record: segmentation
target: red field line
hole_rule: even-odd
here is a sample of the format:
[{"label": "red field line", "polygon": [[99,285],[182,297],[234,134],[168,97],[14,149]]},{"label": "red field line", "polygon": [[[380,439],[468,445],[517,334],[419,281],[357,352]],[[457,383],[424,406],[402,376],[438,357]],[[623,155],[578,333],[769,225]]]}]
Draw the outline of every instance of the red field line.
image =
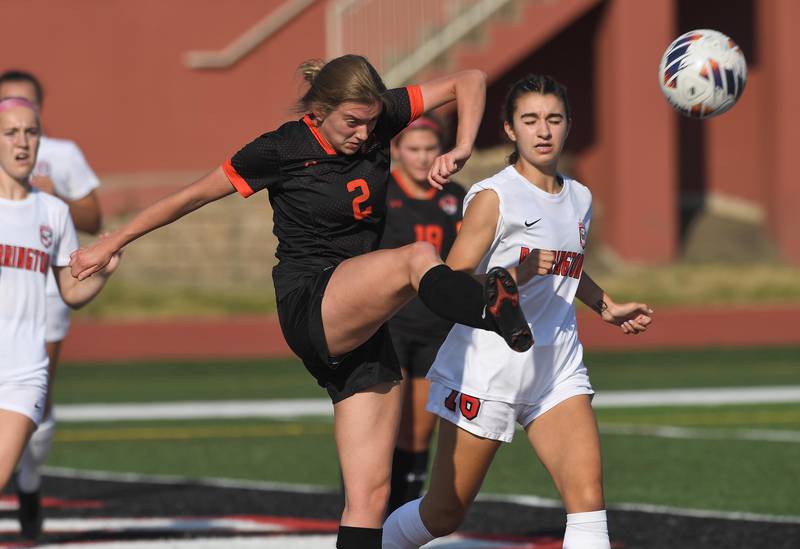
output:
[{"label": "red field line", "polygon": [[[276,318],[272,316],[203,319],[176,319],[161,321],[75,321],[63,349],[62,356],[64,361],[114,361],[148,359],[243,358],[293,356],[283,338]],[[625,337],[618,329],[601,322],[593,312],[580,311],[578,315],[582,343],[588,350],[598,350],[756,346],[800,344],[800,307],[701,309],[668,309],[656,312],[654,326],[646,334]]]}]

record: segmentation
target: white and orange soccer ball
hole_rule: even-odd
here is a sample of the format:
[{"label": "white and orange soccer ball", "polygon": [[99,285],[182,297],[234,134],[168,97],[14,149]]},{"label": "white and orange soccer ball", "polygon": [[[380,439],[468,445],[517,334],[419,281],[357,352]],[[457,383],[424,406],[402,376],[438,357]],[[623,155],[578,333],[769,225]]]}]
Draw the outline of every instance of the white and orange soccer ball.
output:
[{"label": "white and orange soccer ball", "polygon": [[677,110],[686,116],[694,118],[708,118],[721,114],[733,107],[743,92],[747,78],[747,66],[745,58],[741,50],[732,39],[720,32],[708,29],[699,29],[685,33],[672,42],[663,54],[659,69],[659,78],[661,89],[669,103]]}]

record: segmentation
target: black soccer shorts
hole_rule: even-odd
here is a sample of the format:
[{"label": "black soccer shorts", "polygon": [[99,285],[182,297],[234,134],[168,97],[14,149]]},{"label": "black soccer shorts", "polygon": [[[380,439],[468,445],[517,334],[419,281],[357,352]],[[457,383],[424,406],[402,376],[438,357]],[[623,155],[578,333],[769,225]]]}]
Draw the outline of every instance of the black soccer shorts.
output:
[{"label": "black soccer shorts", "polygon": [[394,348],[397,355],[400,367],[408,372],[409,376],[413,378],[424,378],[430,369],[442,344],[447,336],[448,331],[428,333],[417,332],[400,326],[396,322],[389,321],[388,326]]},{"label": "black soccer shorts", "polygon": [[322,296],[335,269],[331,267],[307,277],[301,286],[283,297],[277,305],[281,328],[288,345],[300,358],[321,387],[325,388],[334,404],[356,393],[365,391],[378,384],[401,381],[402,376],[389,332],[385,324],[365,343],[341,357],[330,357],[324,333],[321,311]]}]

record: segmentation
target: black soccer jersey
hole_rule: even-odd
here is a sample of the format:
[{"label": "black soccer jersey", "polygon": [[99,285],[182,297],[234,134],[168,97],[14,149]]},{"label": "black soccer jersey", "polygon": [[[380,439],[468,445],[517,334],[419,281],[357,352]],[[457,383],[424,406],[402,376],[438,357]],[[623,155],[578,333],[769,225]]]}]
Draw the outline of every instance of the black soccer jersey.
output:
[{"label": "black soccer jersey", "polygon": [[370,137],[355,155],[339,155],[315,126],[309,115],[300,120],[286,123],[276,130],[262,135],[236,153],[223,167],[232,184],[245,197],[266,188],[273,211],[273,231],[279,240],[276,255],[279,262],[272,272],[278,301],[302,283],[304,278],[352,257],[376,250],[383,232],[386,209],[386,193],[390,163],[389,145],[392,138],[423,112],[422,93],[417,85],[389,90],[386,94],[386,104]]},{"label": "black soccer jersey", "polygon": [[[431,187],[426,198],[414,198],[408,190],[410,183],[404,181],[402,175],[397,171],[393,171],[388,188],[386,227],[380,244],[380,248],[393,248],[419,241],[426,241],[432,243],[443,258],[447,256],[455,240],[463,215],[462,208],[465,191],[459,184],[451,182],[441,190]],[[414,299],[396,314],[391,321],[393,327],[435,334],[448,331],[453,324],[431,312],[418,298]]]}]

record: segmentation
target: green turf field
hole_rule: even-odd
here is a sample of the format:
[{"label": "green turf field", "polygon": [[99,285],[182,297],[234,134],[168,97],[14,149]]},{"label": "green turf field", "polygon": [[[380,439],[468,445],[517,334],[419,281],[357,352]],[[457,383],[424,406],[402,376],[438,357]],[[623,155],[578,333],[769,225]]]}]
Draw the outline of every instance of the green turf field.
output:
[{"label": "green turf field", "polygon": [[[741,431],[800,433],[800,404],[767,404],[759,405],[629,408],[610,408],[597,410],[602,431],[607,495],[610,503],[636,502],[685,507],[800,515],[800,500],[796,494],[796,479],[800,478],[800,441],[741,440]],[[143,473],[227,477],[337,486],[339,480],[330,418],[283,421],[253,420],[209,420],[60,424],[50,465]],[[220,399],[325,398],[298,361],[290,360],[92,365],[67,364],[59,373],[56,391],[56,403],[134,402]],[[682,351],[635,353],[590,353],[586,358],[597,391],[697,387],[746,387],[758,385],[800,385],[800,348]],[[552,484],[532,453],[521,431],[513,444],[502,447],[483,490],[494,493],[520,493],[556,497]],[[666,426],[682,428],[693,436],[672,438],[623,432],[627,429],[655,429]]]},{"label": "green turf field", "polygon": [[[154,362],[99,364],[65,364],[58,373],[55,392],[56,402],[63,403],[120,402],[144,402],[182,400],[300,398],[324,397],[326,393],[318,387],[300,362],[294,359],[185,362]],[[596,390],[645,389],[800,384],[800,347],[778,347],[759,349],[717,349],[693,351],[622,352],[587,353],[585,360]]]}]

